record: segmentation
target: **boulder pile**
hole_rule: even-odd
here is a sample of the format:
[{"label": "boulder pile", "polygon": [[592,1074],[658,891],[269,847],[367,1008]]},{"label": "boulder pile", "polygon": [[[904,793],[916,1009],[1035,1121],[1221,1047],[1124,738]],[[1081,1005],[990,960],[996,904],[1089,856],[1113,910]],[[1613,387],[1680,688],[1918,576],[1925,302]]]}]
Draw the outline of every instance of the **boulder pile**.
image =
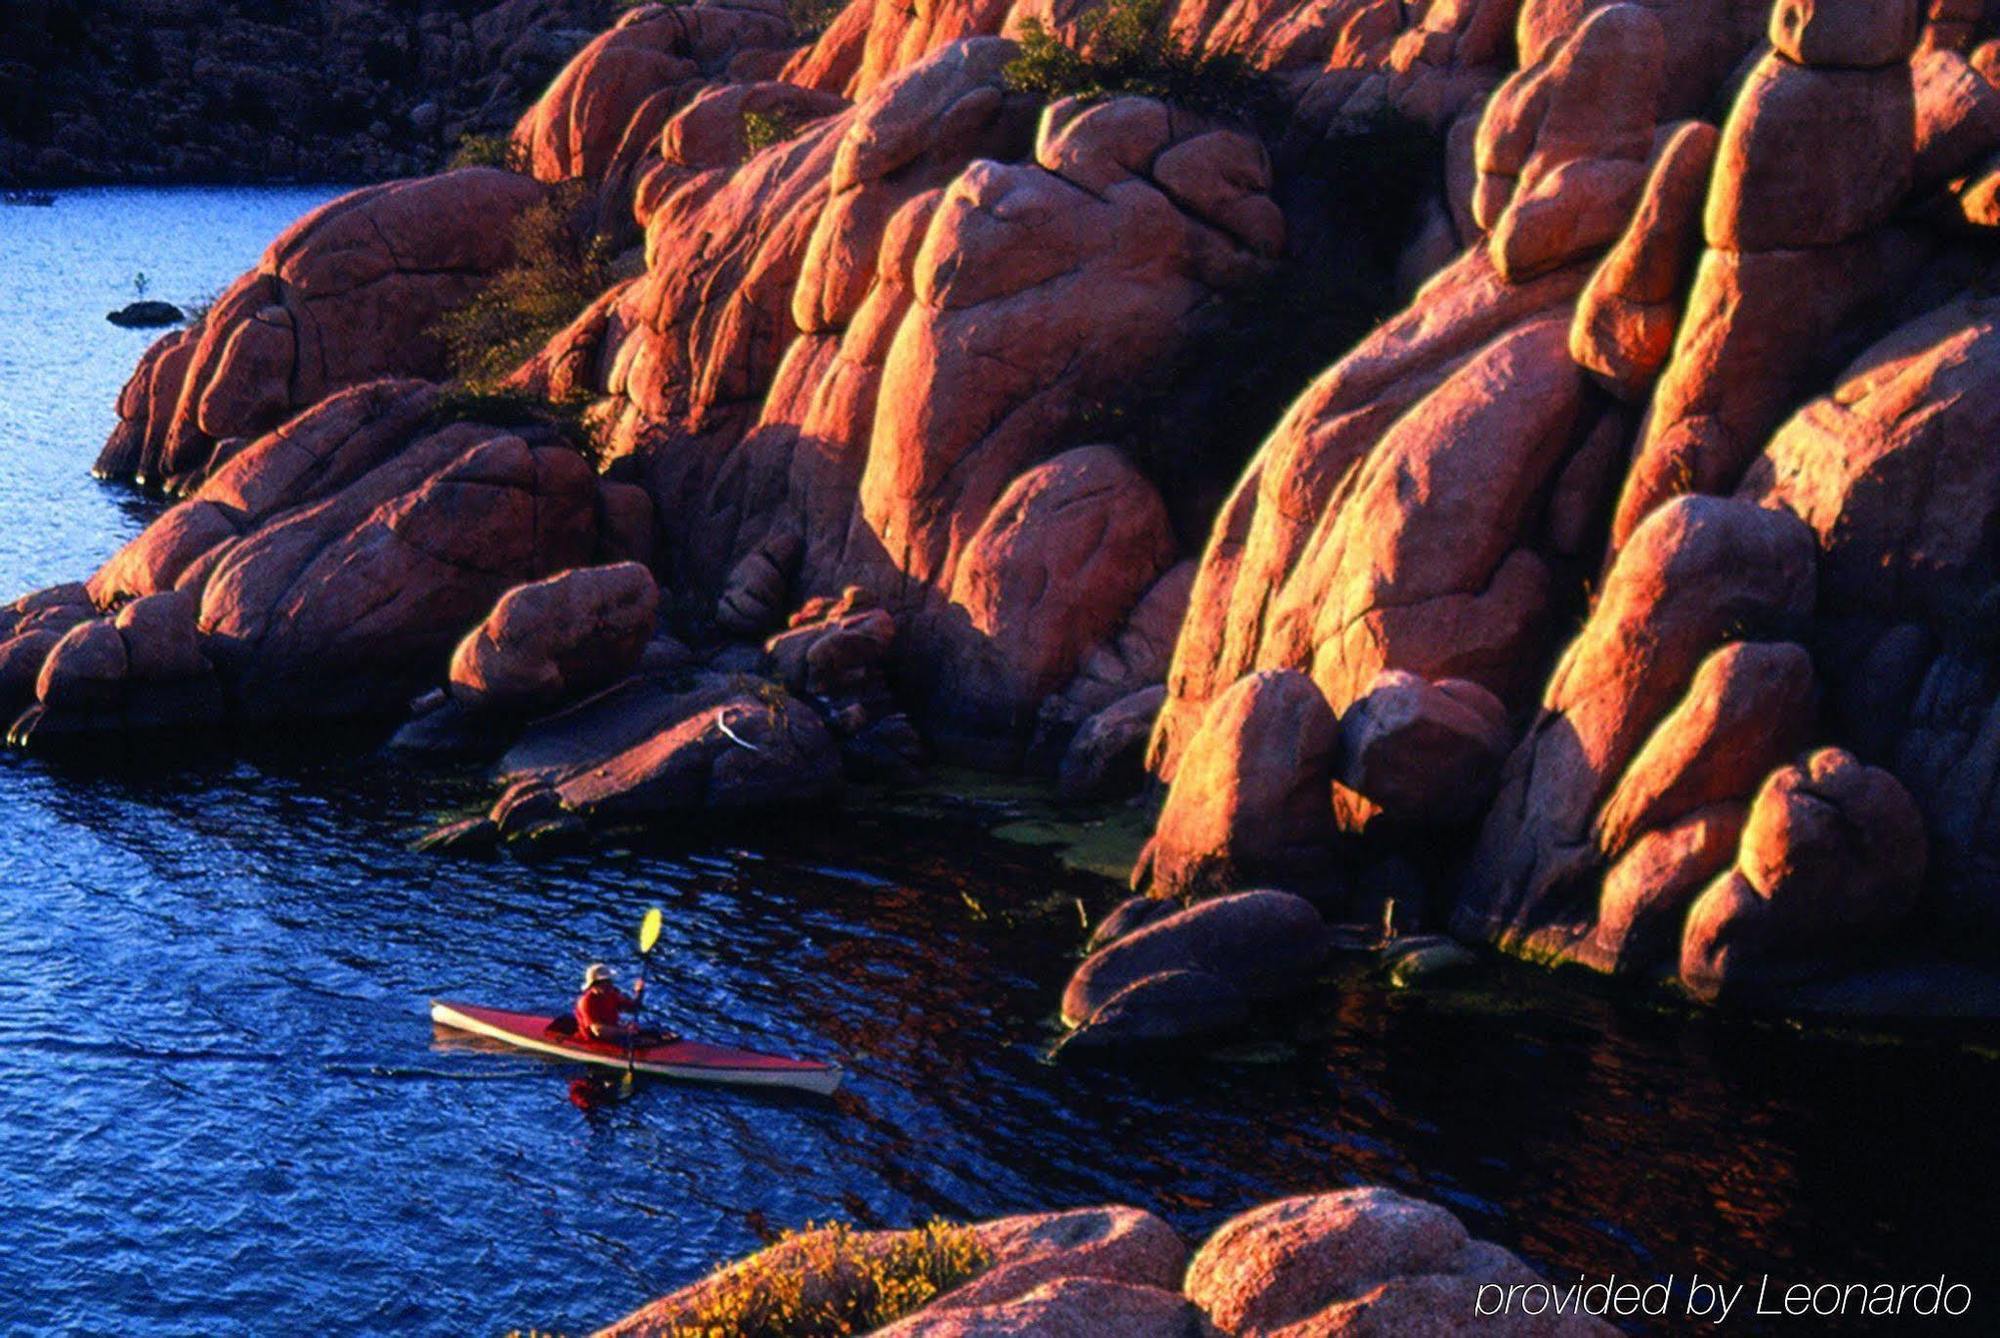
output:
[{"label": "boulder pile", "polygon": [[[196,324],[153,345],[128,384],[101,470],[165,486],[183,499],[85,583],[29,595],[0,616],[0,691],[28,739],[193,721],[421,712],[405,743],[539,760],[495,773],[507,792],[481,837],[609,817],[823,801],[841,779],[909,780],[928,758],[1044,773],[1076,804],[1159,798],[1135,884],[1202,929],[1164,920],[1100,948],[1065,1013],[1098,1039],[1210,1028],[1309,976],[1322,922],[1423,929],[1720,999],[1762,1000],[1907,953],[1991,960],[2000,924],[1998,555],[2000,356],[1991,229],[2000,222],[2000,17],[1958,0],[1474,0],[1446,5],[1172,6],[1147,50],[1254,72],[1164,100],[1155,86],[1065,87],[1018,40],[1028,18],[1087,48],[1087,7],[850,4],[809,35],[773,0],[635,6],[581,49],[513,129],[514,163],[364,188],[300,221]],[[510,221],[558,200],[628,266],[506,380],[507,414],[443,391],[435,320],[510,271]],[[1285,411],[1227,428],[1237,382],[1287,360],[1292,303],[1326,291],[1360,333],[1312,364]],[[1242,894],[1289,908],[1255,950],[1215,947]],[[1367,270],[1385,228],[1399,290],[1382,310],[1323,280]],[[1409,218],[1343,208],[1394,177],[1415,181]]]},{"label": "boulder pile", "polygon": [[[1222,1224],[1192,1255],[1171,1227],[1153,1214],[1132,1207],[1101,1207],[997,1219],[964,1228],[969,1241],[988,1261],[978,1274],[874,1333],[895,1338],[972,1338],[976,1335],[1128,1335],[1135,1338],[1282,1338],[1400,1333],[1493,1332],[1519,1338],[1594,1338],[1618,1331],[1588,1315],[1515,1312],[1489,1320],[1478,1317],[1484,1287],[1488,1313],[1499,1308],[1492,1295],[1543,1281],[1533,1268],[1499,1245],[1473,1238],[1450,1211],[1386,1188],[1365,1187],[1279,1200],[1250,1210]],[[698,1324],[722,1294],[739,1294],[759,1277],[810,1269],[800,1281],[810,1297],[834,1296],[843,1283],[836,1266],[886,1256],[907,1233],[878,1232],[849,1235],[843,1255],[815,1248],[824,1232],[790,1239],[652,1303],[599,1331],[597,1338],[662,1338]]]}]

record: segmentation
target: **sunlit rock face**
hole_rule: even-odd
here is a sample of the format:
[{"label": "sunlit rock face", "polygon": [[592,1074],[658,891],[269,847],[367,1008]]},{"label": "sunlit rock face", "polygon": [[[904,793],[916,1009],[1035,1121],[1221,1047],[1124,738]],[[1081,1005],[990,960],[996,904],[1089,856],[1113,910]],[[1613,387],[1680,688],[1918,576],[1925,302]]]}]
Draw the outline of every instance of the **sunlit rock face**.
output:
[{"label": "sunlit rock face", "polygon": [[[1173,5],[1163,25],[1190,52],[1235,52],[1262,75],[1269,108],[1198,111],[1151,96],[1044,97],[1008,74],[1030,19],[1070,42],[1095,40],[1081,5],[851,3],[810,35],[767,0],[637,7],[572,60],[515,129],[525,172],[475,169],[366,189],[301,222],[197,325],[148,351],[101,466],[189,496],[86,584],[41,593],[4,614],[0,690],[48,722],[126,719],[154,682],[208,683],[225,714],[380,708],[472,635],[454,691],[549,704],[667,664],[758,675],[813,722],[767,721],[797,794],[820,795],[830,767],[903,775],[927,756],[1062,772],[1073,795],[1129,792],[1135,754],[1164,795],[1137,881],[1174,900],[1262,888],[1344,919],[1398,912],[1527,955],[1750,1001],[1942,935],[1970,946],[1998,927],[1991,803],[1993,541],[1991,228],[2000,222],[2000,45],[1979,6],[1899,0],[1476,0],[1454,4]],[[1385,118],[1431,138],[1405,234],[1391,239],[1394,302],[1283,389],[1290,402],[1215,460],[1213,418],[1134,418],[1247,331],[1277,322],[1301,263],[1374,264],[1337,192],[1376,180],[1325,155]],[[632,247],[616,280],[508,378],[511,392],[578,408],[599,449],[588,459],[558,430],[435,412],[435,318],[509,266],[510,219],[558,197],[583,225]],[[681,796],[731,766],[728,700],[701,698],[623,745],[709,719],[629,767],[632,793]],[[1155,1033],[1175,1015],[1236,1018],[1255,993],[1201,965],[1161,970],[1098,1034]],[[641,596],[535,582],[634,559],[660,590],[650,627]]]},{"label": "sunlit rock face", "polygon": [[[643,272],[612,286],[514,379],[526,392],[595,399],[613,454],[652,494],[662,575],[682,596],[760,609],[761,626],[720,618],[737,635],[762,635],[799,603],[860,587],[899,621],[895,668],[923,722],[950,751],[1001,764],[1060,747],[1088,714],[1159,680],[1162,609],[1179,613],[1190,569],[1163,584],[1192,537],[1175,531],[1154,479],[1088,426],[1210,330],[1225,299],[1264,278],[1287,247],[1269,152],[1246,126],[1141,97],[1045,106],[1003,77],[1018,49],[1003,37],[1031,19],[1075,42],[1081,11],[979,5],[922,14],[855,4],[808,41],[772,0],[712,0],[689,6],[636,6],[572,59],[513,130],[519,172],[479,169],[359,191],[300,224],[195,327],[154,347],[128,389],[100,470],[188,494],[246,444],[343,389],[385,376],[439,377],[445,371],[436,322],[513,263],[511,226],[525,209],[556,198],[615,242],[644,233]],[[1348,119],[1394,110],[1442,131],[1501,79],[1512,14],[1505,4],[1423,17],[1354,3],[1309,21],[1276,8],[1170,14],[1174,39],[1197,51],[1240,51],[1280,79],[1309,136]]]},{"label": "sunlit rock face", "polygon": [[528,177],[492,168],[470,168],[433,177],[362,188],[309,213],[274,241],[256,267],[225,291],[201,319],[151,346],[119,399],[119,423],[97,461],[97,473],[176,490],[196,484],[217,462],[219,442],[255,438],[339,390],[387,376],[442,377],[446,350],[431,328],[442,315],[463,303],[513,258],[511,227],[523,210],[545,198],[544,188]]},{"label": "sunlit rock face", "polygon": [[[1012,43],[984,38],[947,47],[885,82],[861,102],[730,169],[665,189],[648,220],[650,266],[596,330],[595,348],[564,347],[594,392],[609,396],[616,450],[634,457],[660,505],[675,579],[742,612],[862,586],[899,618],[898,667],[933,733],[976,757],[1005,761],[1024,746],[1042,704],[1115,638],[1176,555],[1176,541],[1155,486],[1114,447],[1088,444],[1088,415],[1174,356],[1219,296],[1259,278],[1284,247],[1284,218],[1268,196],[1272,166],[1256,139],[1144,98],[1044,108],[1003,86]],[[744,600],[738,574],[775,573],[780,597]]]},{"label": "sunlit rock face", "polygon": [[[215,674],[220,684],[219,713],[245,722],[397,712],[412,695],[441,680],[455,644],[511,587],[619,554],[618,502],[582,454],[547,431],[435,420],[436,391],[421,381],[379,381],[344,392],[238,450],[224,467],[107,562],[82,590],[82,621],[69,635],[95,638],[91,647],[51,647],[39,673],[37,730],[55,733],[69,707],[95,704],[69,688],[80,677],[119,680],[133,710],[163,682]],[[178,613],[140,619],[133,613],[171,595]],[[98,627],[115,628],[125,642],[124,660],[117,659]],[[48,623],[31,617],[13,641]]]},{"label": "sunlit rock face", "polygon": [[[1465,191],[1478,236],[1410,305],[1320,378],[1267,441],[1210,532],[1148,760],[1172,788],[1157,843],[1228,851],[1278,827],[1264,814],[1234,823],[1230,788],[1180,780],[1253,683],[1281,670],[1311,676],[1338,722],[1337,757],[1382,749],[1380,776],[1338,771],[1311,820],[1286,807],[1285,842],[1329,849],[1326,895],[1379,855],[1398,750],[1361,703],[1377,673],[1471,680],[1506,706],[1508,760],[1460,855],[1433,870],[1460,936],[1642,979],[1676,978],[1702,998],[1761,998],[1945,932],[1992,929],[1992,841],[1979,779],[1994,686],[1971,647],[1989,577],[1992,470],[1958,445],[1983,438],[1990,313],[1960,292],[1987,272],[1973,230],[1987,223],[1988,164],[2000,142],[1983,21],[1909,4],[1743,6],[1728,22],[1694,24],[1695,5],[1526,4],[1518,16],[1522,67],[1483,103]],[[1820,896],[1803,892],[1819,859],[1850,868]],[[1411,541],[1449,516],[1436,550]],[[1480,459],[1453,483],[1453,451]]]}]

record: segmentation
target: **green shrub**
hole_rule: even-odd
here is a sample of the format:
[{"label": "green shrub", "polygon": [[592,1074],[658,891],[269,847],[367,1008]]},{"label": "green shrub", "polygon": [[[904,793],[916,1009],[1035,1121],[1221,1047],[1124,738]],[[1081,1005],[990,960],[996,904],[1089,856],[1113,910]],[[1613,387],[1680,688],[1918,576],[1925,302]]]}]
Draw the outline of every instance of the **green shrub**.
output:
[{"label": "green shrub", "polygon": [[430,331],[444,343],[452,375],[473,391],[491,391],[600,295],[616,278],[608,245],[601,236],[579,236],[570,221],[578,206],[577,185],[554,190],[549,198],[525,209],[510,228],[515,258],[469,301],[438,319]]},{"label": "green shrub", "polygon": [[458,146],[448,164],[451,169],[479,166],[496,167],[515,172],[527,172],[528,165],[525,152],[506,135],[488,135],[466,134],[460,138]]},{"label": "green shrub", "polygon": [[871,1248],[845,1223],[783,1236],[777,1244],[721,1274],[695,1314],[678,1318],[672,1331],[676,1338],[824,1338],[872,1331],[907,1315],[989,1267],[992,1257],[969,1228],[936,1221],[918,1230],[899,1234]]},{"label": "green shrub", "polygon": [[474,390],[460,385],[445,388],[426,416],[423,431],[432,432],[455,423],[472,422],[495,428],[532,432],[546,430],[600,466],[604,455],[600,429],[590,416],[591,401],[586,398],[553,401],[520,390]]},{"label": "green shrub", "polygon": [[1267,100],[1264,80],[1242,57],[1232,52],[1200,53],[1168,33],[1166,0],[1109,0],[1077,21],[1078,46],[1068,46],[1036,18],[1022,21],[1018,55],[1004,69],[1007,87],[1053,99],[1072,96],[1095,100],[1125,95],[1151,96],[1186,108],[1226,116],[1250,116]]},{"label": "green shrub", "polygon": [[773,145],[792,138],[798,131],[797,122],[781,111],[766,113],[747,110],[743,116],[743,129],[749,152],[753,155]]},{"label": "green shrub", "polygon": [[795,36],[803,39],[816,37],[826,29],[845,7],[848,0],[786,0],[786,8]]}]

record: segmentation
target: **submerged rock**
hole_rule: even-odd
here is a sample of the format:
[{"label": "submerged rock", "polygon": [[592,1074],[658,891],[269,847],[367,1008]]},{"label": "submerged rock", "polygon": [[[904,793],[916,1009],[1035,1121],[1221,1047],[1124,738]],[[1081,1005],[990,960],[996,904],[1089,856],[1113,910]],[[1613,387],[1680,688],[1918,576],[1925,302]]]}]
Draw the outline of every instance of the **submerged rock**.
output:
[{"label": "submerged rock", "polygon": [[1224,1032],[1243,1024],[1251,1015],[1250,1000],[1239,985],[1203,969],[1170,968],[1143,975],[1095,1006],[1060,1043],[1061,1051],[1129,1047]]},{"label": "submerged rock", "polygon": [[1173,899],[1149,896],[1133,896],[1120,902],[1093,927],[1087,945],[1087,950],[1092,952],[1147,925],[1177,913],[1185,907]]},{"label": "submerged rock", "polygon": [[679,692],[637,679],[536,724],[503,756],[494,773],[507,786],[484,821],[449,825],[427,839],[436,847],[480,846],[495,837],[515,841],[580,840],[590,823],[656,822],[708,815],[720,818],[791,808],[816,808],[839,795],[842,760],[833,736],[814,709],[773,687],[753,693],[735,678],[719,676]]},{"label": "submerged rock", "polygon": [[107,314],[106,320],[115,325],[127,328],[146,328],[175,324],[185,319],[184,313],[176,305],[158,300],[139,300]]}]

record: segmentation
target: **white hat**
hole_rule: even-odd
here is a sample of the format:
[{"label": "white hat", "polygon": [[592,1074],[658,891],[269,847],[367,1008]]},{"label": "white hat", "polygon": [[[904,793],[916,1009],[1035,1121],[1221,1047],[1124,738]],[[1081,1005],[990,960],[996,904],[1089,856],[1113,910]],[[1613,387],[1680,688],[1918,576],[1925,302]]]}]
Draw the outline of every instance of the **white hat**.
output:
[{"label": "white hat", "polygon": [[590,964],[585,973],[583,985],[587,988],[601,981],[611,981],[615,978],[615,974],[609,966],[601,962]]}]

